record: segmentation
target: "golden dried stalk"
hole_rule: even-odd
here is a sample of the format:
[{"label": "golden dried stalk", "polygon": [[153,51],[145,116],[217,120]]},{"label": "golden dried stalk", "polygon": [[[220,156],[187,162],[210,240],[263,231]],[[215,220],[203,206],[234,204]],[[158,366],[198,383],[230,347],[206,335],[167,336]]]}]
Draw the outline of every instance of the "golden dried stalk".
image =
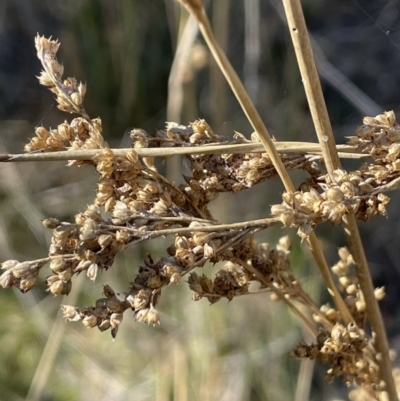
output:
[{"label": "golden dried stalk", "polygon": [[[335,145],[335,142],[319,79],[315,63],[301,5],[300,0],[283,0],[286,15],[301,75],[314,124],[321,147],[324,160],[328,172],[332,177],[334,182],[334,171],[341,168],[340,162]],[[385,383],[390,400],[398,400],[389,354],[389,346],[380,310],[374,295],[374,289],[367,262],[357,225],[356,218],[352,213],[348,213],[343,221],[346,235],[350,250],[355,258],[357,275],[366,301],[367,313],[372,329],[376,336],[376,347],[382,355],[379,362],[380,366],[380,376]]]}]

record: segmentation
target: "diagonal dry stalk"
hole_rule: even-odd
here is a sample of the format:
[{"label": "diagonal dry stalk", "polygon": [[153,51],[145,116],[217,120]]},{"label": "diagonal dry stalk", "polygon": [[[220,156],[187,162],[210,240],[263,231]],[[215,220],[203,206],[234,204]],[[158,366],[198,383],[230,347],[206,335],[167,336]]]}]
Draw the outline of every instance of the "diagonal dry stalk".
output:
[{"label": "diagonal dry stalk", "polygon": [[[247,93],[243,85],[226,56],[216,41],[210,23],[200,0],[180,0],[181,2],[197,20],[201,32],[210,50],[236,97],[253,128],[257,133],[262,143],[282,181],[287,191],[292,193],[295,192],[295,188],[285,167],[275,147],[270,135],[254,105]],[[319,267],[322,275],[332,297],[343,319],[346,324],[354,320],[333,281],[326,261],[324,257],[316,236],[313,231],[309,237],[310,248]]]},{"label": "diagonal dry stalk", "polygon": [[[323,157],[328,172],[331,176],[333,171],[341,167],[330,122],[313,56],[301,5],[299,0],[283,0],[286,15],[301,75],[314,124],[322,151]],[[355,260],[356,273],[366,302],[367,315],[373,331],[376,335],[375,344],[382,357],[379,362],[380,366],[381,379],[386,383],[386,388],[390,400],[398,400],[389,354],[389,347],[384,325],[378,304],[374,294],[374,289],[358,228],[354,215],[348,214],[344,224],[345,231],[350,250]]]}]

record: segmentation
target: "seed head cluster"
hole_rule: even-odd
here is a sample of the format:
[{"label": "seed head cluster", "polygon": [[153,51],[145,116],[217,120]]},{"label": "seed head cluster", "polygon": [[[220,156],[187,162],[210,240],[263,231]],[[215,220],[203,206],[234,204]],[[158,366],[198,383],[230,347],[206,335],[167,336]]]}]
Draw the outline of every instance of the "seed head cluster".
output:
[{"label": "seed head cluster", "polygon": [[363,330],[359,329],[355,324],[350,323],[347,327],[341,324],[336,324],[331,330],[321,329],[318,334],[315,343],[308,345],[304,343],[300,343],[291,353],[292,357],[301,358],[315,359],[324,364],[331,365],[326,374],[325,379],[330,382],[337,377],[341,378],[348,386],[354,383],[364,387],[368,392],[377,393],[381,390],[379,381],[378,366],[368,356],[366,348],[368,344],[368,340]]},{"label": "seed head cluster", "polygon": [[[183,184],[177,185],[159,173],[153,157],[138,157],[138,149],[150,147],[192,147],[254,142],[260,140],[254,133],[250,141],[238,133],[232,141],[215,134],[205,120],[199,119],[186,126],[170,122],[153,137],[140,128],[131,130],[132,147],[122,155],[111,150],[103,138],[100,118],[91,119],[82,105],[87,87],[73,78],[63,79],[63,68],[56,58],[60,43],[37,35],[35,42],[38,56],[44,68],[38,80],[55,94],[59,109],[78,114],[70,123],[66,121],[54,129],[36,128],[35,135],[25,147],[25,152],[50,151],[98,150],[95,157],[86,161],[70,159],[69,166],[84,164],[94,169],[98,178],[96,193],[92,203],[67,223],[49,217],[43,221],[45,227],[53,231],[47,258],[30,261],[7,260],[1,264],[0,284],[3,288],[14,287],[25,293],[33,288],[43,268],[49,268],[46,279],[47,291],[56,296],[70,294],[75,275],[84,274],[93,281],[103,272],[113,267],[116,256],[128,247],[154,238],[170,236],[174,238],[161,257],[146,256],[140,266],[134,268],[132,279],[120,293],[106,283],[102,295],[92,306],[82,307],[62,305],[65,320],[82,323],[85,327],[108,331],[115,337],[127,311],[139,322],[155,325],[160,323],[160,314],[157,309],[163,289],[185,281],[193,292],[193,300],[205,298],[212,304],[224,298],[231,302],[237,296],[268,292],[272,299],[284,301],[294,311],[305,310],[315,326],[316,342],[310,344],[300,343],[292,353],[293,357],[316,359],[329,365],[326,378],[330,381],[339,376],[348,384],[357,383],[374,397],[382,389],[374,344],[365,333],[366,313],[365,299],[355,274],[352,256],[346,248],[339,249],[339,261],[331,268],[353,321],[345,324],[339,311],[327,304],[319,307],[307,293],[291,268],[289,236],[282,237],[275,248],[255,240],[255,234],[275,224],[298,228],[298,235],[306,240],[318,224],[328,221],[340,225],[349,213],[364,221],[378,215],[386,215],[385,207],[389,199],[384,193],[400,175],[400,130],[391,111],[373,118],[367,117],[349,143],[372,157],[375,164],[364,164],[356,171],[335,170],[332,175],[323,173],[314,154],[281,154],[282,160],[288,171],[299,169],[309,172],[309,176],[296,192],[282,194],[283,202],[270,208],[273,218],[225,225],[214,218],[209,207],[221,192],[241,192],[277,175],[268,154],[257,152],[238,154],[190,154],[186,157],[191,176],[183,176]],[[219,266],[212,278],[198,271],[207,263]],[[384,297],[384,288],[379,288],[374,292],[377,299]]]},{"label": "seed head cluster", "polygon": [[400,128],[396,123],[394,112],[386,112],[373,118],[365,117],[363,125],[356,132],[356,136],[349,137],[349,144],[356,147],[363,152],[368,152],[374,160],[374,164],[362,164],[359,170],[348,172],[344,170],[335,170],[332,175],[327,174],[320,177],[316,182],[317,186],[293,193],[283,193],[283,203],[271,206],[271,214],[279,218],[284,225],[298,228],[298,233],[302,239],[308,238],[311,231],[320,223],[328,221],[335,225],[340,224],[347,214],[354,214],[357,219],[366,221],[377,215],[387,216],[386,207],[390,198],[383,192],[397,188],[393,186],[400,176]]}]

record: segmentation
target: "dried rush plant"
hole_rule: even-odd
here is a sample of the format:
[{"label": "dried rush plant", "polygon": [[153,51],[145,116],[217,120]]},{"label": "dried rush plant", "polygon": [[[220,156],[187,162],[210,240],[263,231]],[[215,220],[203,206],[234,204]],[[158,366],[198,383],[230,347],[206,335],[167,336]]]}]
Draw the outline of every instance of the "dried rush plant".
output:
[{"label": "dried rush plant", "polygon": [[[361,164],[358,170],[349,172],[338,168],[329,173],[322,170],[319,144],[268,142],[262,128],[249,140],[237,133],[231,141],[218,136],[204,120],[198,120],[187,126],[170,123],[153,138],[141,129],[131,130],[132,149],[110,149],[102,136],[101,119],[91,119],[83,107],[86,86],[72,78],[63,79],[63,68],[55,58],[60,43],[37,35],[35,42],[38,57],[44,68],[38,80],[55,94],[59,109],[80,116],[53,129],[39,127],[22,155],[0,155],[0,161],[67,160],[69,166],[92,165],[99,176],[95,198],[85,211],[76,214],[73,222],[62,222],[54,218],[46,218],[42,224],[53,231],[48,257],[27,261],[8,260],[2,263],[1,287],[15,287],[26,293],[34,286],[42,268],[48,267],[50,272],[46,280],[48,291],[56,296],[70,293],[73,277],[84,272],[90,280],[95,280],[98,272],[112,267],[117,254],[134,245],[161,236],[169,236],[175,238],[159,260],[148,254],[127,287],[119,292],[105,284],[101,297],[91,306],[81,307],[62,305],[65,319],[102,331],[110,330],[112,337],[116,336],[125,312],[130,312],[137,321],[154,325],[161,323],[157,308],[163,288],[183,281],[188,283],[195,301],[205,298],[211,303],[243,295],[270,292],[272,299],[283,301],[313,335],[315,340],[312,344],[300,343],[292,352],[293,357],[315,359],[328,365],[326,379],[342,378],[347,385],[356,384],[363,390],[353,391],[353,399],[379,399],[388,394],[390,399],[396,399],[387,382],[393,379],[392,372],[385,376],[383,366],[390,366],[378,337],[368,332],[368,320],[374,330],[368,308],[367,295],[361,283],[352,254],[345,248],[339,249],[339,260],[331,269],[321,270],[335,304],[318,306],[305,291],[293,271],[289,260],[290,241],[287,236],[281,238],[275,247],[254,241],[254,234],[274,225],[296,227],[301,238],[310,244],[319,265],[325,266],[316,244],[314,230],[317,225],[328,221],[335,225],[347,223],[349,216],[366,221],[377,215],[386,216],[385,206],[390,201],[385,192],[398,188],[400,180],[400,127],[396,122],[393,112],[366,118],[347,145],[338,147],[339,156],[357,158],[369,156],[374,162]],[[281,204],[271,206],[271,218],[224,225],[210,214],[209,205],[222,191],[237,193],[275,176],[281,167],[285,172],[300,169],[309,173],[308,179],[296,190],[286,189]],[[158,172],[153,157],[165,157],[174,154],[185,154],[192,176],[184,176],[185,184],[177,186]],[[202,8],[194,10],[204,37],[212,41],[204,12]],[[204,275],[199,268],[222,261],[225,265],[211,277]],[[384,297],[384,288],[377,288],[372,294],[378,301]],[[216,46],[215,58],[226,62]],[[267,146],[271,146],[276,155],[264,153]],[[252,289],[251,282],[258,282],[258,290]],[[225,69],[233,80],[229,64]],[[277,154],[279,160],[277,169],[274,159]]]}]

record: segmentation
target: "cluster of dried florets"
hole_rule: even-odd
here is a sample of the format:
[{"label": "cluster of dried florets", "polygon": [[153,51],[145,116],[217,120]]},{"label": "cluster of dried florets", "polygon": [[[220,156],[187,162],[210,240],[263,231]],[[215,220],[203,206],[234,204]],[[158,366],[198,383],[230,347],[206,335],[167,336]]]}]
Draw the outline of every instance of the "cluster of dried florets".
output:
[{"label": "cluster of dried florets", "polygon": [[62,82],[62,78],[64,71],[64,67],[57,62],[56,54],[59,48],[60,44],[59,42],[37,35],[35,39],[35,46],[37,51],[37,55],[43,66],[43,70],[38,78],[41,84],[47,86],[56,96],[57,103],[60,110],[72,113],[77,113],[83,115],[87,115],[82,105],[86,91],[86,86],[81,82],[78,83],[75,78],[67,78]]},{"label": "cluster of dried florets", "polygon": [[[98,272],[112,267],[117,254],[129,246],[160,236],[174,235],[174,241],[166,250],[166,255],[157,260],[148,255],[125,292],[117,293],[108,285],[104,285],[103,296],[92,306],[81,308],[66,305],[62,307],[65,318],[71,321],[81,321],[85,327],[109,330],[115,338],[126,311],[132,311],[137,321],[154,325],[160,322],[157,306],[163,287],[179,283],[186,275],[195,301],[206,297],[212,304],[223,298],[229,299],[246,294],[269,291],[274,299],[284,301],[297,312],[295,302],[300,303],[312,313],[316,324],[321,327],[316,344],[300,344],[293,353],[295,357],[316,359],[330,363],[327,378],[341,377],[348,383],[355,381],[365,387],[370,393],[379,390],[377,366],[373,360],[375,351],[362,330],[365,319],[365,301],[357,280],[349,273],[354,260],[344,247],[339,251],[340,261],[332,268],[354,322],[344,326],[339,311],[327,305],[319,308],[304,290],[292,271],[289,260],[290,244],[288,237],[282,237],[276,249],[256,242],[252,235],[280,221],[285,225],[298,227],[300,236],[306,239],[317,224],[328,221],[338,225],[350,213],[365,220],[377,214],[386,215],[385,206],[389,200],[381,190],[399,176],[400,131],[391,112],[366,121],[349,142],[372,155],[377,164],[361,166],[360,170],[348,173],[340,169],[324,177],[311,157],[303,154],[281,155],[287,170],[304,169],[311,177],[299,187],[304,191],[283,194],[283,204],[271,207],[275,218],[229,225],[215,221],[207,207],[221,192],[245,190],[277,174],[269,158],[265,153],[227,154],[192,154],[187,156],[192,177],[184,177],[185,183],[178,186],[158,173],[152,157],[139,158],[135,149],[150,147],[193,147],[232,143],[215,134],[205,120],[197,120],[188,126],[170,123],[153,138],[141,129],[131,130],[132,148],[122,156],[114,154],[103,139],[100,119],[91,120],[83,107],[86,86],[71,78],[62,81],[63,68],[56,60],[59,42],[37,36],[35,43],[44,70],[38,79],[55,94],[60,109],[80,116],[53,129],[37,128],[36,135],[26,147],[25,151],[99,149],[95,158],[84,162],[94,166],[99,177],[95,200],[84,211],[76,215],[74,222],[61,222],[54,218],[47,219],[42,223],[53,232],[48,258],[23,262],[11,260],[2,263],[3,273],[0,277],[1,287],[17,287],[24,293],[33,287],[42,268],[48,264],[51,273],[46,280],[48,291],[55,295],[66,295],[71,291],[73,276],[84,272],[91,281],[96,279]],[[211,279],[193,270],[208,263],[223,265]],[[233,143],[245,143],[250,141],[237,133]],[[377,289],[376,296],[379,300],[384,294],[383,289]],[[72,160],[69,165],[83,163]],[[251,141],[259,141],[255,134]],[[257,290],[250,289],[255,282]]]},{"label": "cluster of dried florets", "polygon": [[293,193],[283,193],[283,204],[271,206],[271,214],[278,217],[284,225],[298,227],[298,234],[303,238],[307,238],[316,225],[329,220],[333,224],[340,224],[347,214],[354,214],[357,219],[367,220],[376,215],[386,216],[386,206],[390,199],[382,192],[394,189],[399,185],[398,181],[400,176],[400,128],[396,123],[394,112],[386,112],[375,117],[365,117],[364,125],[357,130],[356,136],[350,137],[349,144],[357,147],[364,152],[368,152],[374,159],[375,164],[363,164],[359,170],[348,172],[341,170],[337,170],[331,175],[326,175],[318,178],[320,191],[314,188]]},{"label": "cluster of dried florets", "polygon": [[395,171],[400,171],[400,161],[397,160],[400,152],[400,128],[396,122],[396,118],[393,111],[389,111],[374,117],[365,117],[363,120],[364,125],[360,126],[356,131],[356,136],[349,136],[349,144],[358,148],[372,157],[377,164],[389,166],[392,162],[391,168]]},{"label": "cluster of dried florets", "polygon": [[300,191],[293,193],[285,193],[282,195],[283,201],[281,204],[271,206],[271,215],[278,217],[285,226],[294,227],[298,227],[298,235],[303,239],[307,238],[312,230],[319,224],[328,221],[335,225],[339,225],[344,217],[348,214],[354,214],[359,219],[366,220],[378,214],[386,216],[386,212],[385,205],[389,202],[389,198],[385,194],[381,193],[366,192],[366,185],[360,176],[359,171],[348,173],[342,170],[335,170],[332,177],[328,175],[321,178],[326,182],[320,185],[325,190],[320,193],[313,188],[306,192]]},{"label": "cluster of dried florets", "polygon": [[[354,387],[349,393],[349,400],[354,401],[374,401],[378,399],[378,395],[375,392],[371,391],[367,394],[362,387]],[[400,369],[396,367],[397,368],[393,368],[392,372],[394,379],[396,388],[400,388]]]},{"label": "cluster of dried florets", "polygon": [[50,150],[50,151],[70,149],[98,149],[107,146],[101,134],[102,128],[100,119],[90,119],[83,106],[83,102],[86,91],[86,85],[81,82],[78,83],[76,79],[69,77],[63,80],[64,67],[58,63],[56,56],[60,43],[56,41],[37,35],[35,39],[35,46],[37,51],[37,55],[42,64],[43,69],[40,76],[38,77],[41,84],[48,87],[56,96],[58,108],[63,111],[80,114],[82,116],[74,119],[71,123],[65,122],[61,124],[55,129],[48,130],[43,127],[36,128],[36,135],[25,147],[25,151]]},{"label": "cluster of dried florets", "polygon": [[[352,256],[346,247],[341,247],[338,252],[340,260],[336,264],[332,266],[332,272],[338,277],[339,289],[344,294],[344,300],[354,320],[359,327],[364,327],[366,316],[366,306],[365,299],[360,287],[357,277],[354,272],[354,261]],[[375,289],[375,298],[379,301],[383,299],[385,295],[385,291],[384,287],[379,287]],[[339,321],[337,319],[335,323]]]},{"label": "cluster of dried florets", "polygon": [[351,323],[346,326],[338,323],[329,331],[322,328],[317,336],[317,342],[310,345],[301,342],[291,353],[292,357],[315,359],[323,363],[327,363],[331,366],[328,370],[326,376],[326,380],[331,381],[338,376],[343,379],[348,386],[355,382],[371,393],[379,392],[381,390],[380,386],[379,371],[378,365],[369,357],[367,352],[368,340],[363,330],[353,323]]},{"label": "cluster of dried florets", "polygon": [[100,118],[93,119],[90,123],[82,117],[76,117],[70,124],[66,121],[58,126],[57,128],[48,130],[42,126],[36,128],[35,132],[36,136],[32,138],[29,144],[25,145],[25,152],[31,152],[41,150],[56,151],[72,149],[97,149],[104,148],[106,145],[101,133],[102,131],[102,127]]},{"label": "cluster of dried florets", "polygon": [[[199,201],[208,203],[216,198],[219,192],[239,192],[278,175],[267,153],[259,153],[231,154],[193,154],[185,156],[189,162],[189,167],[193,175],[192,177],[184,177],[188,185],[187,191],[199,193],[200,189],[204,193],[203,198]],[[243,143],[260,142],[257,134],[253,133],[251,142],[241,134],[236,133],[233,141],[228,141],[224,138],[215,134],[207,123],[203,120],[197,120],[187,127],[173,123],[167,123],[166,129],[157,132],[159,140],[154,142],[164,147],[206,145],[221,145],[231,143]],[[317,164],[304,154],[282,154],[281,157],[287,170],[291,171],[298,169],[305,170],[316,178],[320,173]]]},{"label": "cluster of dried florets", "polygon": [[[317,337],[317,343],[309,344],[301,342],[291,354],[295,357],[316,359],[323,363],[329,363],[329,367],[325,378],[330,381],[337,377],[342,378],[347,385],[356,383],[372,394],[380,390],[379,369],[376,360],[376,351],[362,329],[365,325],[365,312],[366,306],[364,296],[360,288],[357,278],[352,270],[354,266],[354,260],[346,247],[338,249],[339,261],[332,268],[333,273],[338,277],[339,289],[343,295],[344,300],[354,320],[346,326],[342,323],[339,312],[328,304],[320,307],[319,313],[313,313],[314,321],[322,326]],[[375,296],[379,301],[385,296],[384,287],[375,289]]]},{"label": "cluster of dried florets", "polygon": [[4,271],[0,278],[0,284],[3,288],[12,287],[14,286],[20,289],[23,293],[29,290],[34,286],[40,270],[48,260],[44,259],[42,260],[38,260],[31,262],[19,262],[16,260],[7,260],[1,264],[2,268]]},{"label": "cluster of dried florets", "polygon": [[285,250],[279,244],[277,249],[269,249],[269,245],[265,243],[259,245],[249,236],[237,246],[234,246],[226,252],[223,253],[223,260],[227,261],[225,268],[218,271],[212,280],[203,274],[199,275],[195,272],[191,273],[188,280],[189,286],[194,292],[193,297],[194,300],[199,300],[204,297],[208,299],[212,304],[223,298],[231,300],[236,296],[253,293],[249,288],[251,282],[258,282],[258,290],[268,289],[273,292],[277,288],[281,289],[285,294],[291,293],[291,282],[286,280],[286,276],[290,269],[290,264],[288,259],[290,244],[288,237],[283,237],[280,242],[286,246]]},{"label": "cluster of dried florets", "polygon": [[[213,248],[208,244],[194,246],[199,250],[192,252],[189,243],[195,244],[194,238],[205,238],[197,233],[190,237],[177,236],[174,245],[168,248],[168,252],[175,255],[164,257],[157,261],[148,255],[144,261],[144,265],[139,268],[137,274],[128,291],[122,295],[124,300],[119,300],[109,286],[105,286],[105,297],[113,300],[114,309],[110,308],[110,301],[106,302],[104,298],[99,299],[93,307],[77,308],[70,306],[63,306],[65,316],[68,320],[81,321],[87,327],[97,327],[102,331],[111,327],[113,336],[116,335],[117,330],[112,324],[104,323],[112,318],[112,314],[118,314],[119,322],[123,321],[121,315],[127,310],[133,310],[137,321],[152,324],[159,323],[159,315],[155,308],[159,300],[162,288],[170,284],[180,283],[182,277],[191,271],[188,282],[190,288],[195,292],[193,298],[198,300],[205,296],[212,304],[224,297],[230,300],[237,296],[248,293],[249,281],[262,279],[261,288],[266,288],[265,282],[271,283],[284,271],[283,267],[288,265],[287,252],[271,250],[266,257],[265,251],[256,258],[256,244],[247,236],[245,242],[248,246],[243,246],[243,242],[231,242],[230,246],[221,246],[221,253],[216,249],[207,255],[204,246]],[[241,264],[232,264],[228,267],[217,272],[213,280],[208,279],[205,275],[200,276],[191,270],[195,267],[200,267],[217,255],[220,260],[235,259],[235,254],[245,258],[245,249],[247,249],[247,264],[241,259]],[[255,270],[256,274],[249,267],[252,263]]]}]

